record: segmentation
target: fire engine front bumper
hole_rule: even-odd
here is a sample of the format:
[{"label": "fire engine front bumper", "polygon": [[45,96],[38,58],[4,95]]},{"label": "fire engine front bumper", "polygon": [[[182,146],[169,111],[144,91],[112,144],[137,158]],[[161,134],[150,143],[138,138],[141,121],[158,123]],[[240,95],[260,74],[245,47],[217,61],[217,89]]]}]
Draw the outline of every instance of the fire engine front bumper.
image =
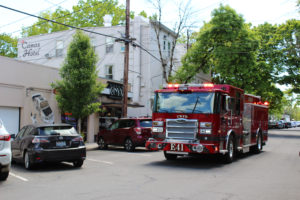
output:
[{"label": "fire engine front bumper", "polygon": [[198,142],[189,141],[167,140],[159,141],[152,138],[150,138],[146,143],[145,147],[149,150],[156,151],[160,150],[177,153],[180,154],[184,152],[189,153],[197,153],[212,154],[223,153],[223,152],[219,150],[219,146],[214,144],[202,144]]}]

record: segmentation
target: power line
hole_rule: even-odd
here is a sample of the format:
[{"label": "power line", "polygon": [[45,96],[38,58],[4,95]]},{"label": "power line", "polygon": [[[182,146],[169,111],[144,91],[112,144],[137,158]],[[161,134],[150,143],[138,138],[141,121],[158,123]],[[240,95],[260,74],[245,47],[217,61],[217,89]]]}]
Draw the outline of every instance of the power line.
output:
[{"label": "power line", "polygon": [[38,18],[42,20],[43,20],[54,23],[65,26],[71,28],[84,31],[87,32],[100,35],[107,37],[110,37],[116,39],[122,40],[122,38],[117,37],[109,35],[96,32],[92,31],[77,27],[70,25],[69,25],[62,23],[52,20],[48,19],[38,16],[25,12],[18,10],[8,7],[1,5],[0,6],[0,7],[16,12],[26,15],[33,17]]},{"label": "power line", "polygon": [[[21,21],[25,20],[27,18],[21,18],[23,19],[19,19],[15,21],[9,23],[1,26],[0,27],[1,28],[14,24]],[[53,6],[50,7],[44,10],[40,11],[41,12],[47,11],[48,10],[54,7],[56,7],[65,2],[66,1],[68,0],[64,0],[59,3],[55,4],[51,3]]]}]

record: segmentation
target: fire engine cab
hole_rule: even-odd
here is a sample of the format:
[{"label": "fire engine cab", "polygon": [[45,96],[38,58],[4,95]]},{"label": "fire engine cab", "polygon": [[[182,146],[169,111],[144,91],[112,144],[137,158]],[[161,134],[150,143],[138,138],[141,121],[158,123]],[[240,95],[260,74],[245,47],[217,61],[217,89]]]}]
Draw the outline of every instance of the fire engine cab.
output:
[{"label": "fire engine cab", "polygon": [[210,83],[202,84],[168,84],[162,89],[155,91],[155,95],[152,118],[153,122],[152,132],[154,136],[148,140],[145,147],[150,150],[163,150],[166,160],[174,160],[179,156],[201,154],[219,154],[223,155],[225,163],[231,163],[234,159],[237,151],[245,153],[250,151],[260,153],[268,138],[268,102],[261,103],[261,97],[245,94],[243,90],[230,85],[217,85]]}]

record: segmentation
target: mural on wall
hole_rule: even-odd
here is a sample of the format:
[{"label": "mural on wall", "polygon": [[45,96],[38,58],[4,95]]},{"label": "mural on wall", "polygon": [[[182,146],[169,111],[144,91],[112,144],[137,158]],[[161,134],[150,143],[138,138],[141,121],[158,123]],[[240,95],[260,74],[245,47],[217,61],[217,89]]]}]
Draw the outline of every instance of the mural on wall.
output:
[{"label": "mural on wall", "polygon": [[40,122],[52,124],[54,123],[54,114],[46,98],[40,93],[37,93],[32,95],[33,109],[32,108],[31,118],[33,123],[40,123]]}]

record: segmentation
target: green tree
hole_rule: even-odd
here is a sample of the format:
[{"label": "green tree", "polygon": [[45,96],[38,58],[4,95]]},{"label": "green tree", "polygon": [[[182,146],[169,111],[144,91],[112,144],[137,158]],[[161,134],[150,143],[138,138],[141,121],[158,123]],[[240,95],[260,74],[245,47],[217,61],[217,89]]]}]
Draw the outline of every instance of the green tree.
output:
[{"label": "green tree", "polygon": [[147,18],[147,14],[144,10],[140,12],[139,15],[139,16],[143,16],[143,17]]},{"label": "green tree", "polygon": [[[122,5],[119,6],[118,0],[80,0],[77,5],[73,6],[72,11],[64,10],[61,8],[56,9],[54,12],[46,11],[41,13],[40,16],[44,18],[53,20],[62,23],[78,27],[96,27],[103,26],[104,22],[103,17],[108,14],[113,16],[112,21],[112,25],[124,24],[125,20],[125,7]],[[68,27],[40,19],[35,23],[29,27],[22,29],[22,36],[26,37],[39,34],[50,33],[69,29]],[[131,12],[131,18],[135,17],[134,16],[134,12]]]},{"label": "green tree", "polygon": [[77,31],[73,38],[73,39],[68,48],[68,52],[63,65],[61,69],[60,68],[60,73],[62,80],[58,81],[51,86],[57,89],[58,92],[56,96],[57,101],[58,105],[62,112],[67,112],[71,113],[78,120],[79,120],[91,114],[100,110],[100,102],[97,101],[97,99],[103,89],[103,85],[97,82],[97,74],[96,67],[97,57],[91,45],[89,37],[80,31]]},{"label": "green tree", "polygon": [[[210,72],[214,83],[225,83],[230,84],[249,90],[253,90],[257,81],[260,81],[260,70],[257,66],[256,59],[256,54],[259,44],[258,40],[255,35],[250,29],[248,25],[244,23],[244,19],[228,6],[221,5],[220,8],[214,10],[212,14],[212,20],[204,25],[201,29],[195,42],[182,61],[183,65],[175,77],[175,78],[181,82],[188,82],[192,81],[195,75],[201,70],[205,72]],[[256,76],[256,80],[252,79]]]},{"label": "green tree", "polygon": [[292,92],[300,93],[300,20],[292,19],[283,24],[279,26],[276,36],[279,43],[278,47],[282,52],[282,64],[284,75],[280,77],[279,83],[284,84],[288,84],[292,86]]},{"label": "green tree", "polygon": [[[69,28],[68,27],[57,24],[40,19],[38,19],[38,21],[32,25],[28,27],[23,27],[22,30],[22,35],[23,37],[27,37],[35,35],[51,33],[53,32],[66,30]],[[67,10],[63,10],[62,8],[58,8],[52,13],[49,11],[42,12],[39,16],[48,19],[56,21],[62,23],[67,24],[71,24],[71,13]]]},{"label": "green tree", "polygon": [[3,56],[11,57],[13,58],[17,56],[17,42],[18,42],[17,38],[16,38],[4,33],[0,34],[0,55]]},{"label": "green tree", "polygon": [[282,51],[278,48],[280,44],[276,36],[278,29],[277,25],[264,24],[251,29],[250,25],[245,23],[243,17],[239,15],[230,7],[221,5],[220,8],[214,10],[212,14],[212,18],[209,23],[205,23],[199,32],[195,42],[182,60],[183,65],[178,71],[174,78],[178,82],[186,83],[191,82],[197,73],[201,70],[206,73],[211,73],[212,81],[219,84],[230,84],[245,90],[245,92],[261,96],[265,100],[270,101],[271,109],[275,112],[281,111],[281,101],[283,94],[274,84],[278,81],[277,76],[282,72]]}]

